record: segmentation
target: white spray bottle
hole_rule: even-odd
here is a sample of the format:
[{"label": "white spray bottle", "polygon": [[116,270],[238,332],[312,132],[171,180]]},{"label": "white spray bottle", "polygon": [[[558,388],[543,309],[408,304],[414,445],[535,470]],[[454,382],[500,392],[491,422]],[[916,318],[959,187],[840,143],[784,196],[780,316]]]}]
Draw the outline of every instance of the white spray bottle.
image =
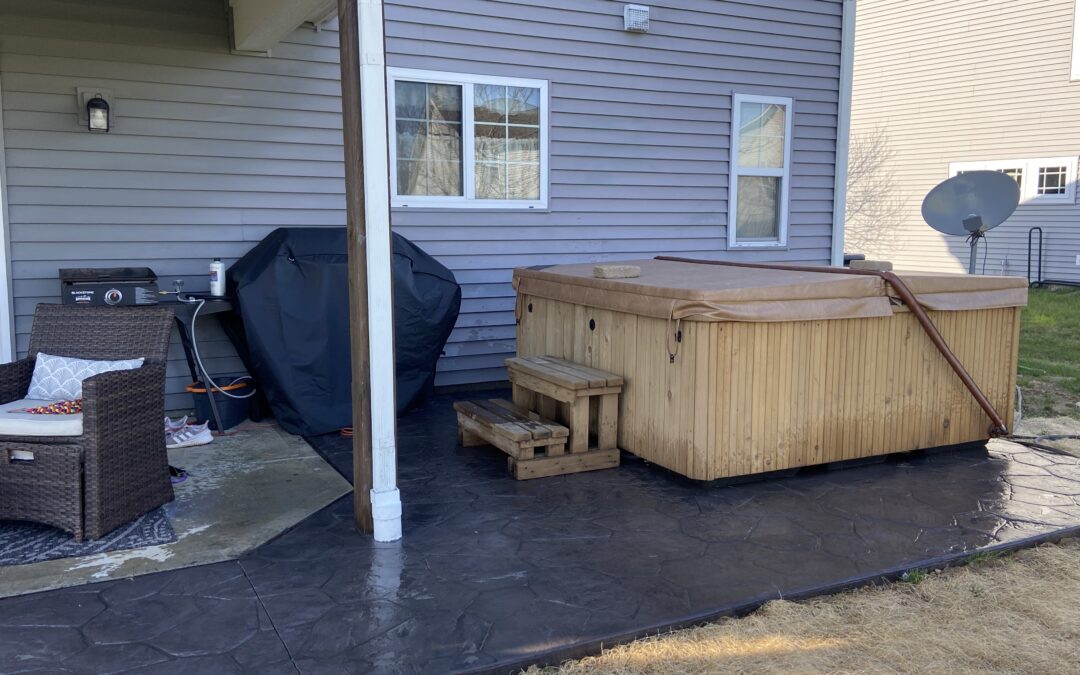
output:
[{"label": "white spray bottle", "polygon": [[220,258],[214,258],[210,265],[210,293],[212,296],[221,297],[225,295],[225,268]]}]

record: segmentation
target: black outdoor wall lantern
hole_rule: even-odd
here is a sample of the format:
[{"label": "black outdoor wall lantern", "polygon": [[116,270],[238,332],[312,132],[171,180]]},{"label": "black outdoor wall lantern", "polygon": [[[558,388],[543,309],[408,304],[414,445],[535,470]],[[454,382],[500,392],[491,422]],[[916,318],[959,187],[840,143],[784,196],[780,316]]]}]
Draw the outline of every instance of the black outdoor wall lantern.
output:
[{"label": "black outdoor wall lantern", "polygon": [[110,110],[109,105],[105,99],[99,93],[88,100],[86,106],[87,110],[88,130],[92,132],[108,132],[110,124]]}]

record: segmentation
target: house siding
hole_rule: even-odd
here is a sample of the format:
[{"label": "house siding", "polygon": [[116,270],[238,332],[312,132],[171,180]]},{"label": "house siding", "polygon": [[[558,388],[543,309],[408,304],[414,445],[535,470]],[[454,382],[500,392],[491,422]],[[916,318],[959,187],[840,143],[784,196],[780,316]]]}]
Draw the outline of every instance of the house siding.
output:
[{"label": "house siding", "polygon": [[[337,35],[298,29],[271,59],[230,54],[224,3],[214,0],[187,2],[113,0],[93,3],[38,0],[34,2],[0,1],[0,83],[2,87],[10,246],[17,352],[25,354],[35,304],[58,301],[58,267],[147,265],[157,271],[162,289],[171,289],[173,279],[184,279],[187,291],[207,291],[209,259],[220,256],[229,264],[277,226],[343,226],[345,219]],[[77,124],[75,87],[99,87],[113,91],[116,129],[108,134],[90,134]],[[244,372],[241,362],[213,319],[199,323],[200,349],[209,371],[222,374]],[[167,408],[180,409],[192,405],[183,388],[190,380],[180,344],[174,336],[168,365]]]},{"label": "house siding", "polygon": [[[512,268],[517,266],[640,257],[663,253],[725,258],[728,154],[733,91],[795,98],[788,248],[730,254],[735,258],[828,263],[831,235],[842,3],[822,0],[727,1],[683,0],[652,3],[652,28],[646,36],[622,32],[622,4],[603,0],[557,0],[544,4],[482,0],[388,2],[385,6],[388,66],[540,79],[550,81],[549,208],[543,212],[394,210],[393,227],[453,269],[463,288],[462,314],[439,365],[439,385],[504,380],[503,359],[514,351]],[[206,290],[208,259],[220,256],[229,265],[276,226],[344,226],[344,194],[336,30],[300,27],[266,58],[230,54],[223,3],[116,0],[97,2],[0,0],[0,57],[17,348],[25,352],[34,304],[57,299],[57,267],[150,265],[166,288],[181,277],[190,291]],[[116,130],[108,135],[89,134],[76,125],[74,89],[79,86],[110,88],[116,100]],[[213,321],[199,330],[208,368],[217,373],[241,371],[240,361]],[[174,343],[169,370],[170,408],[185,407],[186,363]]]},{"label": "house siding", "polygon": [[[955,0],[948,2],[885,0],[859,0],[852,98],[852,140],[883,128],[893,154],[885,169],[891,172],[900,209],[890,244],[870,252],[905,269],[959,271],[967,269],[968,249],[963,237],[946,237],[930,229],[920,217],[921,200],[932,187],[949,176],[949,163],[1079,156],[1080,152],[1080,82],[1070,81],[1075,0]],[[1044,277],[1080,282],[1080,207],[1074,202],[1050,205],[1022,204],[1011,218],[990,233],[977,262],[989,274],[1027,275],[1027,233],[1033,225],[1044,228]]]},{"label": "house siding", "polygon": [[732,92],[795,97],[788,249],[730,253],[737,258],[828,263],[830,250],[839,75],[842,3],[809,1],[733,2],[690,0],[651,2],[651,31],[645,35],[622,32],[622,4],[604,0],[554,0],[548,3],[417,0],[386,5],[388,66],[549,80],[550,109],[550,175],[548,212],[425,212],[396,210],[394,227],[449,264],[464,285],[467,307],[442,365],[441,383],[505,379],[502,360],[514,350],[514,295],[509,283],[514,266],[635,258],[663,253],[712,258],[727,258],[727,194]]}]

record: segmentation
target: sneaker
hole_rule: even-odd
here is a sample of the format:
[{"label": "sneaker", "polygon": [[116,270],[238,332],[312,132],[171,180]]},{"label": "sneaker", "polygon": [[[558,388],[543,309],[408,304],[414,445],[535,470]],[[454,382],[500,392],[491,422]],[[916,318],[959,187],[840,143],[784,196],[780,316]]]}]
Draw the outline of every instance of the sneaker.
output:
[{"label": "sneaker", "polygon": [[175,485],[186,481],[188,477],[188,472],[184,469],[170,465],[169,470],[171,483]]},{"label": "sneaker", "polygon": [[166,447],[170,449],[195,446],[207,444],[212,442],[213,438],[207,422],[200,425],[188,425],[178,430],[171,433],[166,436]]},{"label": "sneaker", "polygon": [[164,431],[167,435],[180,429],[187,425],[188,417],[186,414],[184,417],[173,420],[167,416],[164,419]]}]

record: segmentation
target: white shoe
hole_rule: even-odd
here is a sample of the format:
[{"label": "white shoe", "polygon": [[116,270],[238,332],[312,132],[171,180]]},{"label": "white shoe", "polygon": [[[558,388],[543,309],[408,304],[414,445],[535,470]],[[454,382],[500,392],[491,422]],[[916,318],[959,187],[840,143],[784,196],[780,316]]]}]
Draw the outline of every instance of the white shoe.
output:
[{"label": "white shoe", "polygon": [[213,438],[207,422],[200,425],[188,425],[171,433],[166,435],[166,445],[167,449],[181,448],[208,444],[212,442]]},{"label": "white shoe", "polygon": [[167,435],[176,431],[177,431],[187,425],[188,418],[187,414],[181,418],[174,420],[166,416],[164,419],[164,431]]}]

